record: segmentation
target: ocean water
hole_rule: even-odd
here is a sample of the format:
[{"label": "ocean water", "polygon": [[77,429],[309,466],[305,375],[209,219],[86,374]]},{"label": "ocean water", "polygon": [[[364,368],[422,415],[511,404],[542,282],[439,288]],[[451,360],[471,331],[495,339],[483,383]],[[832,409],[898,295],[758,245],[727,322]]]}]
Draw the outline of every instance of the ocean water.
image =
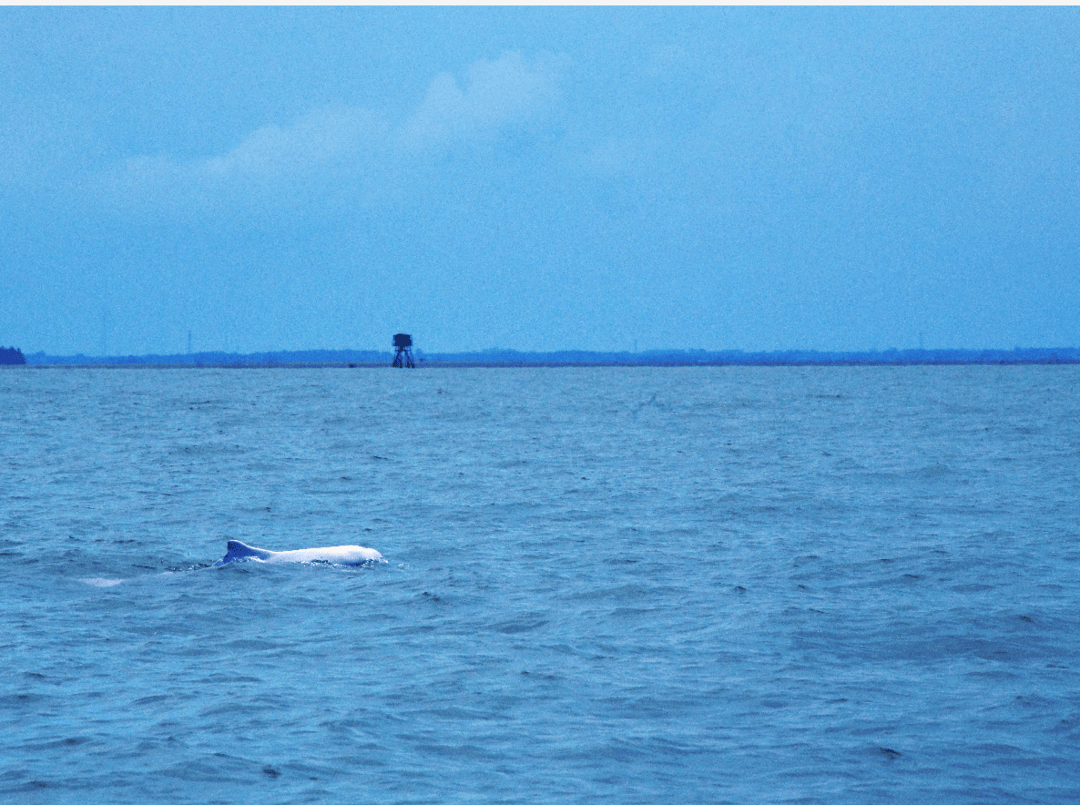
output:
[{"label": "ocean water", "polygon": [[[575,368],[371,370],[9,369],[0,377],[0,801],[20,803],[603,803],[1074,803],[1080,792],[1080,367]],[[236,564],[212,569],[230,537],[274,551],[346,543],[377,548],[388,562],[375,566]]]}]

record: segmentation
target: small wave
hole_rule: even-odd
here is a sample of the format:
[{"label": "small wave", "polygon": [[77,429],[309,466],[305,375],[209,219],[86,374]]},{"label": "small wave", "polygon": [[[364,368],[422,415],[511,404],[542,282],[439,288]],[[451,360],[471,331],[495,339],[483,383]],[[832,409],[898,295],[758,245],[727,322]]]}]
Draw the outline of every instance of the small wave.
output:
[{"label": "small wave", "polygon": [[111,587],[122,583],[123,579],[91,578],[84,578],[79,581],[98,587]]}]

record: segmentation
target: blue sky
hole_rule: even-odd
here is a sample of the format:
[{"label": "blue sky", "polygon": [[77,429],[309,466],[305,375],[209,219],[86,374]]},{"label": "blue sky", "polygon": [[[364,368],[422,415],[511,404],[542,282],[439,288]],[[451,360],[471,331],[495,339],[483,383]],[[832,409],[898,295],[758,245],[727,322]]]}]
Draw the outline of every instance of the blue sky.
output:
[{"label": "blue sky", "polygon": [[1080,346],[1080,10],[1069,8],[300,8],[0,8],[0,344],[56,354],[174,353],[195,350],[388,349],[393,332],[408,331],[426,351],[675,348],[857,350],[918,347]]}]

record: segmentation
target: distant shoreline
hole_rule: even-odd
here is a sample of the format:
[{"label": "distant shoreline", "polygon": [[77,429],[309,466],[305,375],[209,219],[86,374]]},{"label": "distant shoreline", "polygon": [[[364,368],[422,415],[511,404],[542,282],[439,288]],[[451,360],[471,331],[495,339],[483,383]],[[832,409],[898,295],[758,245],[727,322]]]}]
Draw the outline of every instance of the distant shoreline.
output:
[{"label": "distant shoreline", "polygon": [[[881,352],[844,352],[786,351],[750,353],[734,351],[712,352],[702,350],[662,351],[639,353],[606,353],[575,351],[532,353],[493,350],[480,353],[417,354],[417,368],[550,368],[741,366],[945,366],[970,365],[1080,365],[1080,348],[1033,348],[1008,350],[888,350]],[[212,352],[190,355],[104,356],[51,356],[40,353],[25,356],[29,367],[122,368],[250,368],[390,368],[394,356],[390,352],[313,350],[305,351],[241,354]]]}]

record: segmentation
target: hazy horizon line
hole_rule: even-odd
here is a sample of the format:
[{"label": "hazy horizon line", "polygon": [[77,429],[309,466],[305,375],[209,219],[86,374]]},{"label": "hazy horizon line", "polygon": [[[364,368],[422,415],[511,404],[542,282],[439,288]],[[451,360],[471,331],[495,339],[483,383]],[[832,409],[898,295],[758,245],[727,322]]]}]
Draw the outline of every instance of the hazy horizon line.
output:
[{"label": "hazy horizon line", "polygon": [[[686,348],[611,351],[570,349],[539,351],[494,348],[449,352],[428,352],[414,348],[414,357],[420,364],[501,365],[719,365],[912,364],[960,363],[965,364],[1080,363],[1080,347],[1047,347],[981,348],[897,348],[858,350],[787,349],[750,351],[737,349],[713,350]],[[394,350],[348,349],[321,349],[267,350],[244,353],[221,350],[165,354],[151,353],[124,355],[53,355],[43,352],[23,353],[28,365],[275,365],[294,364],[317,365],[381,365],[392,361]]]}]

